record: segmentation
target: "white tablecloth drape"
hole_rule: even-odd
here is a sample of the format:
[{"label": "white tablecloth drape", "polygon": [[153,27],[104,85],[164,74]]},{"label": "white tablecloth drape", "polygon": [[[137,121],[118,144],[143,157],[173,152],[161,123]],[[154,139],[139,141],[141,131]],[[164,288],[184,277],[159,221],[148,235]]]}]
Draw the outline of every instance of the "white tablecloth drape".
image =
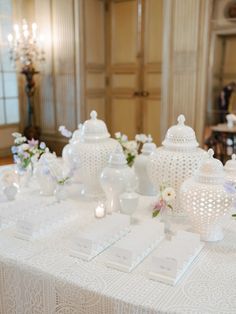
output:
[{"label": "white tablecloth drape", "polygon": [[[111,269],[106,266],[106,253],[101,254],[90,262],[86,262],[70,256],[70,246],[71,240],[81,226],[93,220],[93,204],[71,199],[65,202],[73,207],[77,206],[79,213],[79,218],[71,224],[48,236],[39,240],[29,241],[22,240],[14,236],[14,227],[0,231],[0,314],[51,314],[55,313],[64,314],[85,314],[152,313],[219,313],[236,314],[236,222],[232,219],[225,226],[225,237],[223,241],[206,245],[189,270],[175,287],[149,280],[147,275],[151,256],[147,257],[135,270],[128,274]],[[39,196],[37,191],[28,189],[18,197],[16,201],[8,203],[9,207],[14,206],[24,212],[29,210],[33,204],[41,209],[39,214],[43,214],[42,208],[51,202],[56,202],[52,196],[47,198]],[[151,213],[147,206],[151,199],[142,197],[137,215],[138,219],[149,217]],[[0,212],[6,205],[1,194],[0,199]]]}]

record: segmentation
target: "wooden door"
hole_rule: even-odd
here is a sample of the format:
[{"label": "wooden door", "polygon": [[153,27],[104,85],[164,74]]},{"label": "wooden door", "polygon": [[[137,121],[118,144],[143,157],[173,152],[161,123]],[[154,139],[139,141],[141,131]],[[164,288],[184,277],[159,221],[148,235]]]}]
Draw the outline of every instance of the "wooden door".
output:
[{"label": "wooden door", "polygon": [[160,136],[161,96],[161,87],[162,65],[162,50],[163,18],[163,0],[143,0],[143,17],[144,15],[143,24],[143,50],[142,78],[143,80],[142,85],[143,89],[142,98],[142,129],[145,134],[151,134],[155,143],[160,144],[161,140]]},{"label": "wooden door", "polygon": [[84,98],[84,113],[85,119],[89,118],[89,114],[91,110],[96,110],[98,113],[98,118],[106,120],[106,88],[105,84],[106,80],[105,51],[105,1],[99,0],[84,0],[83,3],[81,16],[84,20],[82,24],[83,26],[82,34],[81,38],[83,39],[83,56],[82,60],[83,68],[83,77],[84,77],[82,86]]},{"label": "wooden door", "polygon": [[108,93],[108,115],[109,127],[112,135],[118,131],[127,134],[129,138],[133,138],[136,133],[141,132],[142,128],[141,113],[141,100],[137,94],[141,89],[141,32],[141,2],[138,0],[112,0],[106,3],[108,4],[107,13],[108,20],[107,27],[107,71],[109,80]]},{"label": "wooden door", "polygon": [[162,45],[162,32],[163,0],[109,0],[107,15],[108,19],[107,28],[107,38],[108,42],[107,47],[107,71],[109,78],[108,95],[108,119],[111,132],[114,133],[120,131],[128,135],[129,138],[133,138],[137,133],[151,133],[156,143],[160,141],[160,127],[161,77]]}]

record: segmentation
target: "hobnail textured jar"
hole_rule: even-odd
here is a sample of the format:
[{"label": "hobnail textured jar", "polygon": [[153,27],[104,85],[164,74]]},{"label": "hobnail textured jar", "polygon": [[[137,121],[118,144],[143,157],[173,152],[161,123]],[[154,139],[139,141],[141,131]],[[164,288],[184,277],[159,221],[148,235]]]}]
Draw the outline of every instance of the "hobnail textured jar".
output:
[{"label": "hobnail textured jar", "polygon": [[103,170],[101,174],[100,179],[101,185],[106,195],[106,213],[116,212],[121,210],[120,200],[119,198],[122,193],[126,191],[128,185],[134,185],[137,181],[135,174],[134,169],[129,167],[126,160],[123,150],[118,147],[115,152],[110,155],[109,161],[107,165]]},{"label": "hobnail textured jar", "polygon": [[[224,167],[225,173],[225,178],[226,184],[235,185],[236,185],[236,155],[234,154],[233,154],[230,160],[227,161]],[[234,213],[236,209],[236,196],[234,192],[232,195],[233,200],[232,207]]]},{"label": "hobnail textured jar", "polygon": [[82,193],[86,198],[95,198],[99,197],[104,194],[101,188],[99,177],[103,169],[107,164],[109,159],[110,154],[115,151],[116,147],[121,145],[114,139],[110,138],[106,125],[102,120],[97,119],[97,115],[96,111],[92,111],[90,115],[91,119],[87,120],[83,125],[81,133],[81,139],[73,144],[73,152],[76,156],[78,165],[80,168],[80,177],[84,185]]},{"label": "hobnail textured jar", "polygon": [[236,156],[234,153],[231,158],[231,160],[228,160],[225,165],[224,167],[225,175],[225,180],[228,181],[234,182],[236,185]]},{"label": "hobnail textured jar", "polygon": [[148,175],[152,183],[158,192],[160,185],[164,184],[165,186],[169,186],[175,189],[176,193],[176,199],[173,208],[174,212],[181,214],[182,212],[179,200],[179,189],[184,180],[191,176],[197,168],[200,162],[207,153],[202,149],[198,148],[198,141],[197,143],[194,130],[190,127],[185,125],[185,117],[181,114],[178,118],[178,124],[168,129],[162,147],[158,148],[155,152],[150,155],[147,167]]},{"label": "hobnail textured jar", "polygon": [[148,175],[147,170],[148,157],[156,150],[156,145],[153,143],[145,143],[142,148],[142,153],[135,158],[134,167],[136,174],[138,178],[138,193],[144,195],[150,196],[154,196],[157,195],[157,191],[151,182]]},{"label": "hobnail textured jar", "polygon": [[224,172],[222,163],[213,157],[214,153],[213,149],[209,149],[207,158],[201,162],[199,167],[194,176],[186,180],[181,186],[180,193],[181,204],[183,209],[188,215],[194,232],[200,233],[201,239],[205,241],[218,241],[223,239],[222,227],[221,226],[222,218],[230,208],[232,203],[232,198],[226,191],[223,185],[224,183]]},{"label": "hobnail textured jar", "polygon": [[62,156],[63,162],[66,168],[71,172],[73,172],[73,180],[76,182],[80,182],[80,168],[78,167],[78,163],[76,160],[76,155],[74,151],[74,144],[75,144],[81,140],[82,132],[82,124],[78,124],[78,129],[74,131],[72,137],[67,145],[65,145],[62,151]]},{"label": "hobnail textured jar", "polygon": [[50,164],[59,162],[58,161],[56,155],[53,154],[49,152],[45,152],[41,157],[36,165],[35,172],[35,176],[37,179],[38,184],[40,189],[40,193],[41,195],[50,196],[54,194],[55,189],[57,185],[55,178],[53,178],[50,172]]}]

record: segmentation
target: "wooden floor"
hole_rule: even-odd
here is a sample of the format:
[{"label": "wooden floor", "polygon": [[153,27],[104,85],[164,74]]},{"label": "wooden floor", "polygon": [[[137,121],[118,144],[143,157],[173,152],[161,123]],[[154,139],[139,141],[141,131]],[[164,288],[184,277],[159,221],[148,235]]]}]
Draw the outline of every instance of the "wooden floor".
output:
[{"label": "wooden floor", "polygon": [[3,165],[12,164],[13,163],[12,156],[8,156],[10,157],[0,157],[0,166]]}]

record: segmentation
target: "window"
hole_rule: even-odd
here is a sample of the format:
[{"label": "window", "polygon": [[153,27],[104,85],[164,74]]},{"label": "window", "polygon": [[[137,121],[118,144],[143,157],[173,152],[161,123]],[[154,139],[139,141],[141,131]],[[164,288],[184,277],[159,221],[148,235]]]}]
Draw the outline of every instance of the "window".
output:
[{"label": "window", "polygon": [[0,0],[0,38],[1,42],[0,47],[0,125],[14,124],[19,123],[19,104],[18,97],[17,76],[14,67],[9,58],[9,50],[7,40],[7,35],[12,32],[12,1]]}]

